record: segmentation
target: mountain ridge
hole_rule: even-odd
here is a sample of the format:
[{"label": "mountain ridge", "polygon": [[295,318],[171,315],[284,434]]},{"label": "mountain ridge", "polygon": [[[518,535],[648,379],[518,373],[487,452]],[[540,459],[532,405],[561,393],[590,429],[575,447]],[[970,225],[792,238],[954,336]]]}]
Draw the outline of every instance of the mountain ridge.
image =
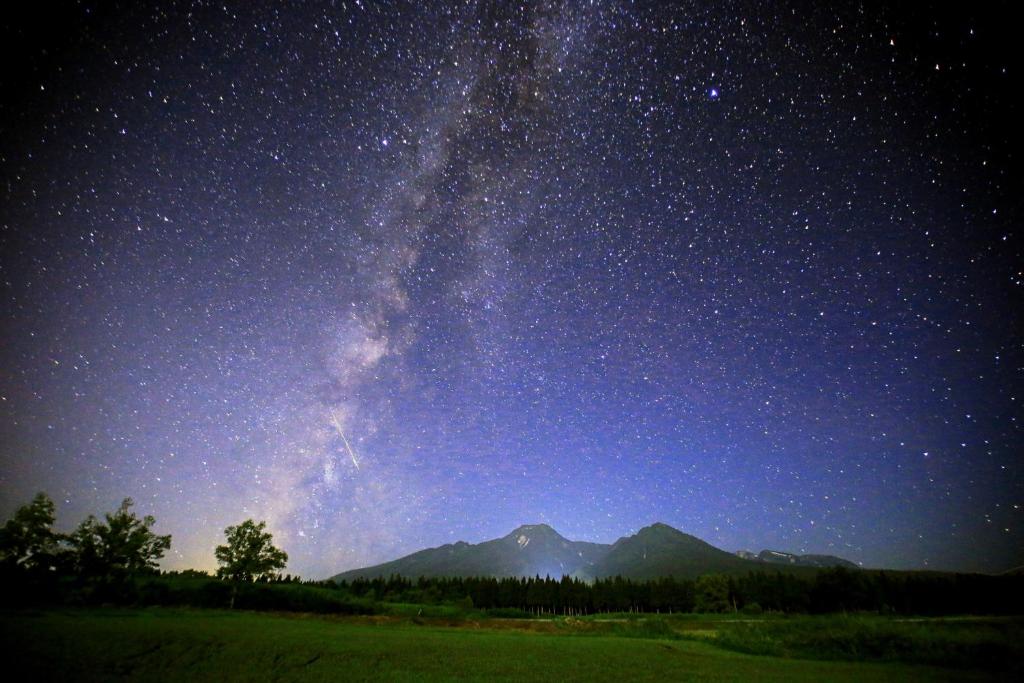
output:
[{"label": "mountain ridge", "polygon": [[[396,573],[408,577],[477,576],[514,577],[567,575],[586,580],[615,576],[634,579],[652,579],[664,576],[691,578],[708,573],[717,573],[738,575],[767,568],[795,573],[809,573],[825,566],[857,567],[845,559],[824,555],[803,556],[766,550],[760,554],[776,553],[763,559],[745,551],[731,553],[661,522],[656,522],[609,544],[569,540],[546,523],[520,525],[504,536],[474,544],[460,541],[418,551],[380,564],[343,571],[331,577],[332,581],[349,581],[361,578],[387,577]],[[792,558],[816,558],[810,562]]]},{"label": "mountain ridge", "polygon": [[751,559],[770,564],[816,567],[821,568],[825,567],[838,566],[855,569],[860,569],[858,565],[848,560],[833,555],[823,554],[806,554],[802,555],[769,549],[765,549],[756,555],[748,551],[737,551],[736,555],[745,559]]}]

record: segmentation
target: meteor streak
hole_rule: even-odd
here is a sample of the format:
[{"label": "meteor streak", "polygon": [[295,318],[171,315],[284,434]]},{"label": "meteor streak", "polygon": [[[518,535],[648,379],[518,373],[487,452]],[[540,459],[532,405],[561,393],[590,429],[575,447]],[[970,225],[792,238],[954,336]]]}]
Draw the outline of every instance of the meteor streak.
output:
[{"label": "meteor streak", "polygon": [[357,470],[360,469],[358,459],[355,452],[351,447],[333,410],[331,413],[331,420],[338,433],[341,437],[345,447],[350,457],[353,464]]}]

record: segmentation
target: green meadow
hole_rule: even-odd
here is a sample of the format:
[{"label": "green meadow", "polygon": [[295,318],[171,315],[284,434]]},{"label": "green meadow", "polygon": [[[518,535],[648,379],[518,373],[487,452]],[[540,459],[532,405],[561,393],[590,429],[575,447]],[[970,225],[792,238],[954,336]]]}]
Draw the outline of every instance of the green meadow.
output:
[{"label": "green meadow", "polygon": [[17,676],[7,680],[146,681],[479,681],[666,681],[874,681],[878,680],[957,681],[1014,680],[1021,674],[1022,621],[1018,619],[956,619],[911,621],[882,617],[807,617],[746,619],[718,616],[604,615],[584,618],[500,619],[478,614],[415,614],[407,606],[385,615],[339,617],[176,608],[27,610],[4,612],[0,618],[3,639]]}]

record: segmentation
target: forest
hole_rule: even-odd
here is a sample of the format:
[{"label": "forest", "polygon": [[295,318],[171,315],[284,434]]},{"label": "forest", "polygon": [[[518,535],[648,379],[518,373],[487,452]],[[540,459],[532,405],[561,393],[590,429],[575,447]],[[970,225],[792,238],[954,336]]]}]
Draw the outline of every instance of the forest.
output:
[{"label": "forest", "polygon": [[530,613],[575,615],[602,612],[720,612],[741,611],[752,615],[767,612],[800,613],[862,612],[932,615],[969,614],[1018,614],[1024,611],[1024,577],[1017,575],[948,574],[928,572],[896,572],[834,568],[819,570],[812,580],[779,572],[752,572],[743,578],[709,574],[694,580],[666,578],[650,581],[633,581],[618,576],[587,582],[572,577],[492,578],[429,578],[409,579],[399,576],[341,584],[337,590],[383,602],[462,604],[485,609],[512,609]]}]

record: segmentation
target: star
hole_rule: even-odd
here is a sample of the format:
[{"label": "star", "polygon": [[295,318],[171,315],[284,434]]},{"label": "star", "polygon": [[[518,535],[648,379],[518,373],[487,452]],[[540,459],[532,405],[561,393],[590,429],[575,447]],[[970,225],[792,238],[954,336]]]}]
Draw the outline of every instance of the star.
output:
[{"label": "star", "polygon": [[256,3],[234,3],[229,11],[139,0],[126,12],[67,12],[64,22],[9,23],[0,47],[19,67],[3,88],[0,205],[0,472],[0,502],[11,511],[42,490],[61,502],[59,524],[69,526],[129,495],[175,540],[166,568],[210,568],[223,529],[250,516],[267,522],[301,576],[321,577],[453,540],[480,541],[542,518],[571,538],[603,541],[660,521],[732,550],[752,546],[825,553],[838,543],[865,566],[1002,570],[1024,564],[1021,390],[1021,208],[1007,180],[1018,169],[1021,129],[1008,77],[1013,27],[994,9],[948,9],[779,13],[769,6],[708,6],[687,14],[659,3],[304,3],[283,14]]}]

